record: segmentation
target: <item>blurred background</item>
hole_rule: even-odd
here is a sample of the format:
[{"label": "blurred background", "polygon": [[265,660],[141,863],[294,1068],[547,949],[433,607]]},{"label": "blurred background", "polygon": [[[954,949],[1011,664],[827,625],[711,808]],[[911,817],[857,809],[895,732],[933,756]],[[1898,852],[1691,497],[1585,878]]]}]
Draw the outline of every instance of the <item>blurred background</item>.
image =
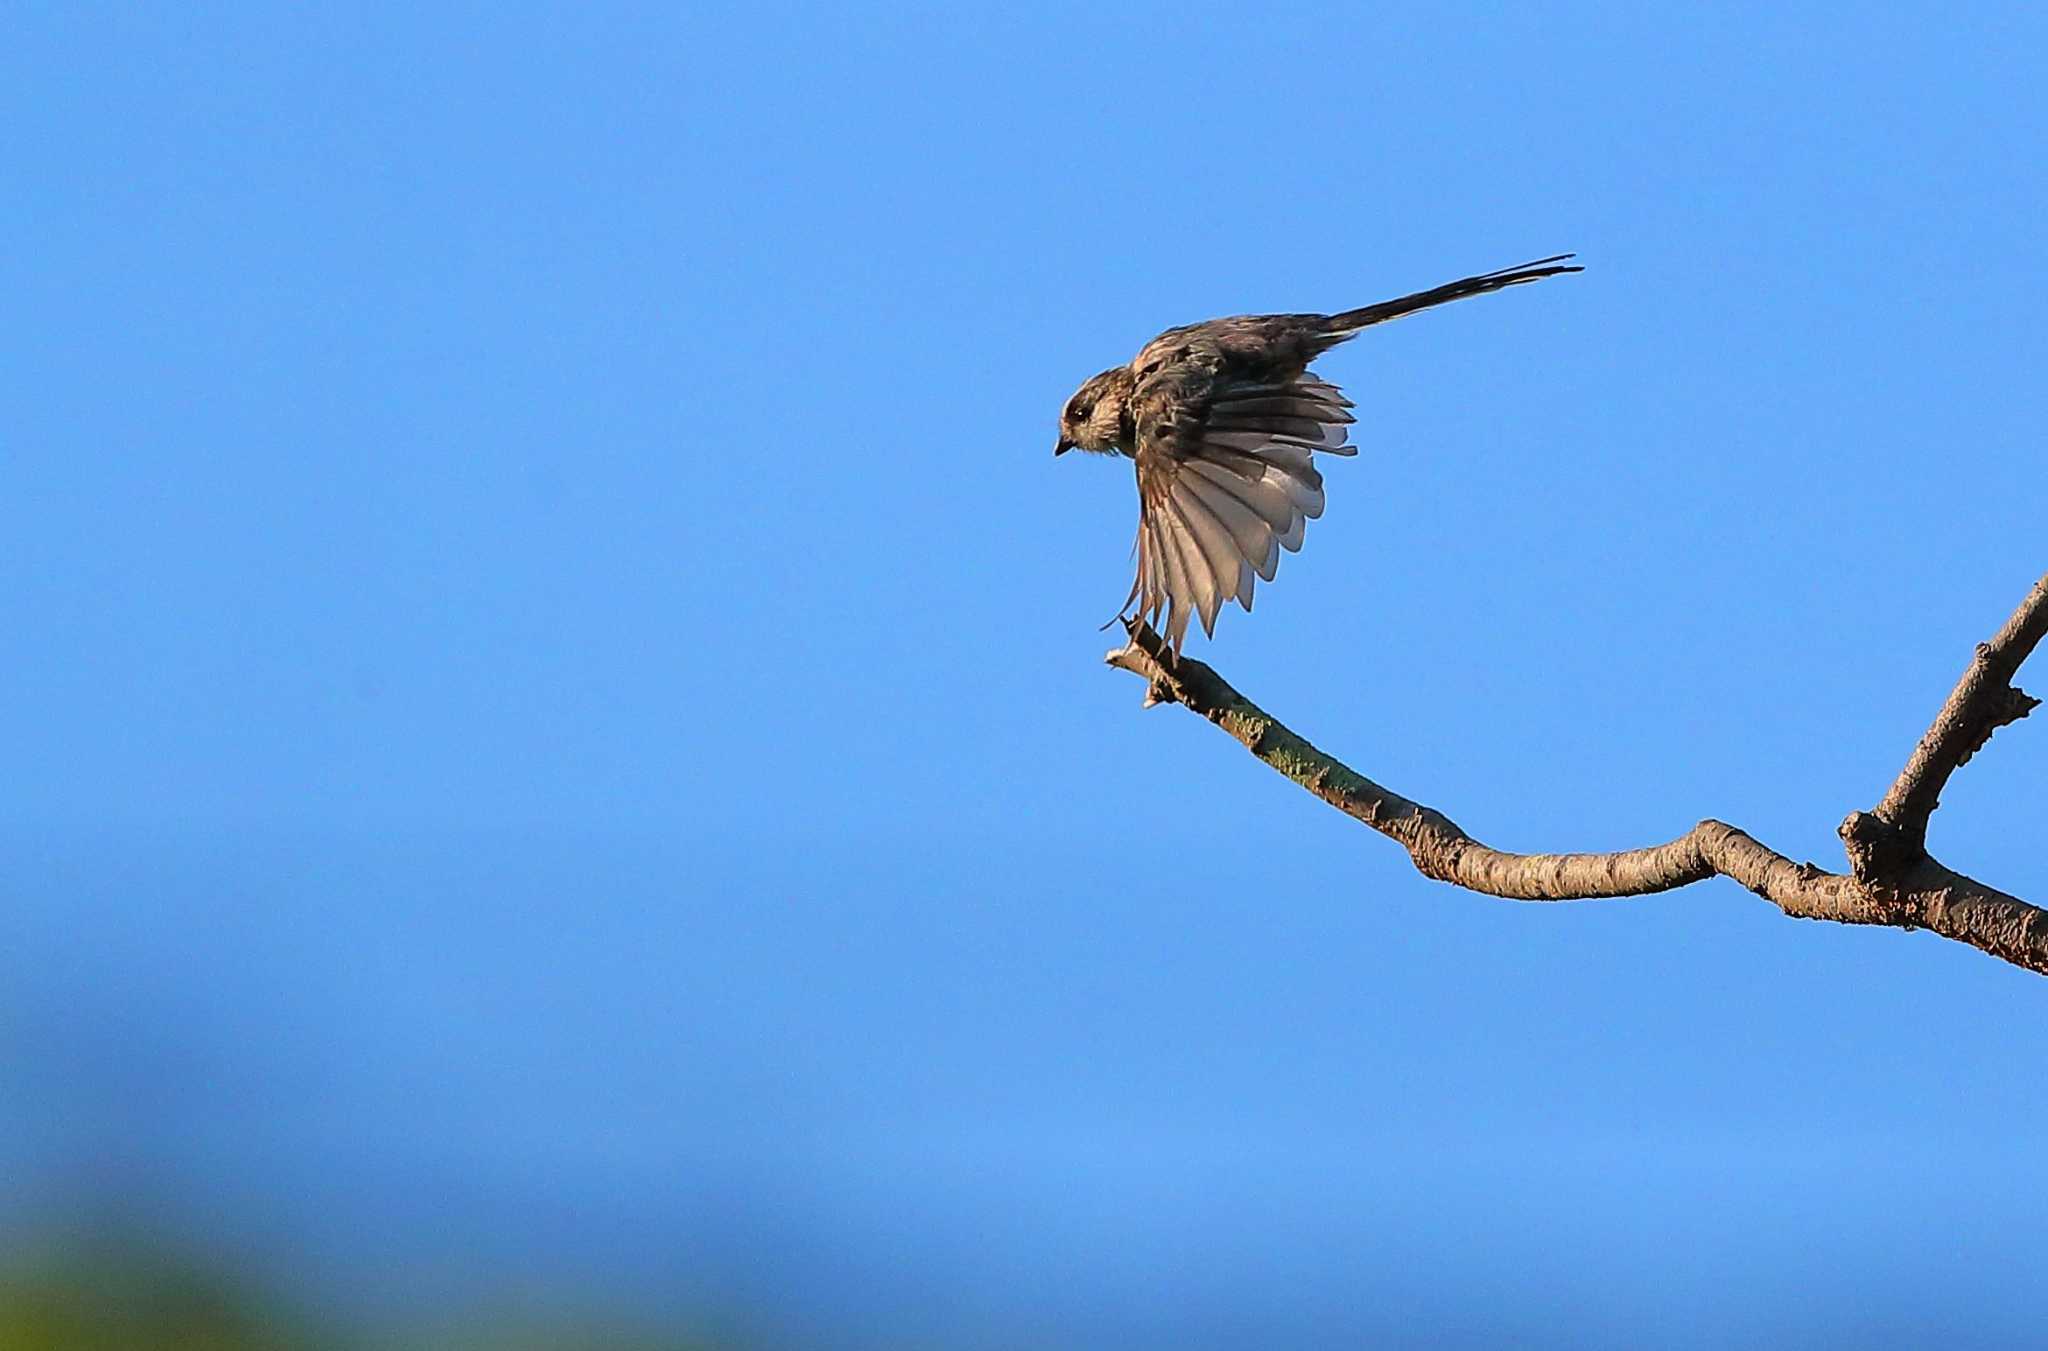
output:
[{"label": "blurred background", "polygon": [[[1423,882],[1399,854],[1101,663],[1136,515],[1127,465],[1047,453],[1070,390],[1168,325],[1232,312],[1344,308],[1567,249],[1588,271],[1377,329],[1319,363],[1359,401],[1361,456],[1329,467],[1330,510],[1258,603],[1193,649],[1308,737],[1503,848],[1588,850],[1663,841],[1711,814],[1832,869],[1837,821],[1879,797],[1967,659],[2043,572],[2044,17],[2023,7],[1494,8],[974,7],[14,6],[0,48],[0,622],[0,1346],[977,1347],[2012,1345],[2038,1337],[2048,982],[1936,937],[1793,922],[1726,881],[1639,902],[1515,906]],[[2047,901],[2048,727],[2018,725],[1955,779],[1934,829],[1945,862]]]}]

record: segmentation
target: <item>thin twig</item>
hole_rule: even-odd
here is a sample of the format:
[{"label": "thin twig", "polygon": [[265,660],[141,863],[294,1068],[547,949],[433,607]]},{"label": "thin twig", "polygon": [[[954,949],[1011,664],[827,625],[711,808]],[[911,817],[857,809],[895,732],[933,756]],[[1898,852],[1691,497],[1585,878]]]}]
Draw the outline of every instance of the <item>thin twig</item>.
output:
[{"label": "thin twig", "polygon": [[1970,759],[1998,728],[2024,717],[2041,702],[2011,684],[2021,664],[2048,632],[2048,577],[2042,578],[1991,641],[1981,644],[1926,734],[1920,740],[1905,767],[1873,813],[1917,844],[1924,842],[1927,823],[1952,772]]}]

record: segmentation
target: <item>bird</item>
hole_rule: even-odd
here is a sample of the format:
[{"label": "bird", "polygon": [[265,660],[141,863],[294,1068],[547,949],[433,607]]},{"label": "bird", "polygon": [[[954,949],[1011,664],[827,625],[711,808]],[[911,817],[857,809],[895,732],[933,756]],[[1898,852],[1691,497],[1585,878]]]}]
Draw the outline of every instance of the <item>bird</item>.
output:
[{"label": "bird", "polygon": [[1584,269],[1567,253],[1461,279],[1402,297],[1342,312],[1232,316],[1169,329],[1148,342],[1129,364],[1105,370],[1085,381],[1063,407],[1054,455],[1073,449],[1133,459],[1140,499],[1135,581],[1115,621],[1159,625],[1173,661],[1178,661],[1191,617],[1199,616],[1204,634],[1213,639],[1216,614],[1232,598],[1249,613],[1256,580],[1274,580],[1280,550],[1298,551],[1307,520],[1320,517],[1326,501],[1314,454],[1355,455],[1347,439],[1355,405],[1337,386],[1307,369],[1313,360],[1366,328],[1446,303]]}]

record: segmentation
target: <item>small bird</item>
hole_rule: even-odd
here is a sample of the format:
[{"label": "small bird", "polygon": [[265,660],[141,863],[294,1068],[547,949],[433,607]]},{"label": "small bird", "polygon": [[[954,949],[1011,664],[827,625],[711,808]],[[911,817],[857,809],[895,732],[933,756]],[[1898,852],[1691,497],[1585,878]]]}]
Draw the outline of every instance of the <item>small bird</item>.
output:
[{"label": "small bird", "polygon": [[1219,608],[1232,598],[1250,612],[1255,578],[1273,580],[1280,549],[1299,550],[1306,520],[1320,517],[1326,501],[1313,453],[1352,456],[1357,448],[1346,443],[1353,404],[1337,387],[1306,369],[1312,360],[1368,327],[1449,302],[1581,269],[1565,253],[1342,313],[1238,316],[1169,329],[1144,346],[1131,363],[1093,375],[1068,401],[1061,415],[1055,457],[1072,448],[1134,458],[1140,499],[1136,577],[1118,618],[1132,611],[1147,624],[1161,620],[1169,647],[1177,659],[1192,615],[1210,637]]}]

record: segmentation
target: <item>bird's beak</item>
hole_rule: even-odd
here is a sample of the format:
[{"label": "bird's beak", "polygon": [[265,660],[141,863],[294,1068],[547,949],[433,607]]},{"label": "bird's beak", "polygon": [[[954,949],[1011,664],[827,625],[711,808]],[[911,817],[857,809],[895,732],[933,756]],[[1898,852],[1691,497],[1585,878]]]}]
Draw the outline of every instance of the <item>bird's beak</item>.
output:
[{"label": "bird's beak", "polygon": [[1054,456],[1057,457],[1070,450],[1075,448],[1075,443],[1062,437],[1058,440],[1054,452]]}]

